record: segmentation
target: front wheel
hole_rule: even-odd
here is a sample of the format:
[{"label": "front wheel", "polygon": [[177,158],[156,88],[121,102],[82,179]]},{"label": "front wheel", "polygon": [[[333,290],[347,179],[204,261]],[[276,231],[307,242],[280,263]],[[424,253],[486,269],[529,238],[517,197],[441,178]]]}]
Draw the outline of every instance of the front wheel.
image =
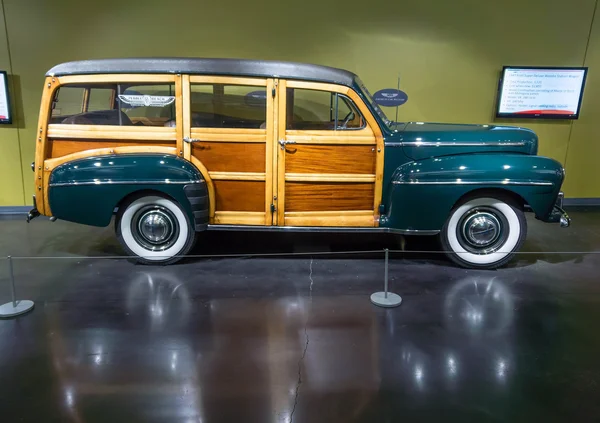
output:
[{"label": "front wheel", "polygon": [[164,197],[152,195],[134,198],[120,208],[115,224],[115,228],[117,237],[128,254],[136,257],[137,262],[147,264],[170,264],[179,260],[190,251],[195,242],[195,232],[185,212],[176,202]]},{"label": "front wheel", "polygon": [[442,246],[452,261],[463,267],[485,269],[495,269],[507,263],[521,247],[526,237],[527,231],[527,223],[523,211],[508,198],[491,196],[470,199],[460,204],[453,209],[440,234]]}]

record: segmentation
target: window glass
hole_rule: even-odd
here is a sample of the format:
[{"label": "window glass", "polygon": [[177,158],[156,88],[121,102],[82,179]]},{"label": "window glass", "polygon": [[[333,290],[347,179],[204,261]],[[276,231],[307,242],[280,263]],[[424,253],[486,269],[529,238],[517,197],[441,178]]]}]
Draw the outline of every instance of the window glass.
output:
[{"label": "window glass", "polygon": [[191,103],[192,127],[231,128],[266,128],[266,88],[262,86],[230,85],[217,84],[191,84]]},{"label": "window glass", "polygon": [[65,118],[82,112],[84,98],[85,88],[81,87],[70,87],[62,87],[57,90],[52,107],[52,114],[51,114],[53,123],[59,123],[61,118]]},{"label": "window glass", "polygon": [[364,119],[352,101],[344,95],[325,91],[302,89],[287,89],[287,129],[298,130],[335,130],[358,129],[365,127]]},{"label": "window glass", "polygon": [[122,84],[118,86],[117,96],[119,105],[122,111],[133,125],[156,126],[175,126],[175,92],[173,84],[150,85],[134,85],[126,86]]},{"label": "window glass", "polygon": [[98,125],[138,126],[175,126],[175,101],[174,84],[87,84],[81,85],[62,86],[58,89],[55,95],[52,107],[51,123]]},{"label": "window glass", "polygon": [[96,111],[110,109],[114,101],[114,90],[110,88],[101,88],[97,87],[89,90],[89,100],[88,104],[87,111]]}]

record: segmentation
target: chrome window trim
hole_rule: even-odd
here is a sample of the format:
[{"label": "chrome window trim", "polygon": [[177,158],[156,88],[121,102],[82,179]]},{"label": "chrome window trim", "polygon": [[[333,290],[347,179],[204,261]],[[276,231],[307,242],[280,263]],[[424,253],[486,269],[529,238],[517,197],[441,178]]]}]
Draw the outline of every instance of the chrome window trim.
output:
[{"label": "chrome window trim", "polygon": [[476,147],[479,146],[494,147],[517,146],[525,146],[527,143],[523,141],[519,142],[471,142],[473,143],[465,142],[440,142],[418,141],[410,142],[394,142],[386,143],[385,146],[394,147],[432,147],[468,147],[472,146]]},{"label": "chrome window trim", "polygon": [[130,184],[139,185],[159,184],[172,185],[176,185],[197,184],[203,182],[200,180],[173,181],[165,180],[148,180],[144,181],[134,180],[110,181],[102,180],[104,181],[97,180],[99,181],[72,182],[56,183],[50,183],[49,187],[76,186],[99,185],[126,185]]},{"label": "chrome window trim", "polygon": [[421,230],[399,229],[384,227],[323,227],[301,226],[269,226],[247,225],[231,225],[209,224],[207,230],[247,231],[302,232],[328,232],[367,233],[390,233],[406,235],[435,235],[439,233],[439,230]]},{"label": "chrome window trim", "polygon": [[436,181],[429,181],[409,180],[407,181],[392,181],[392,184],[405,184],[409,185],[413,184],[428,185],[512,185],[535,186],[554,186],[554,183],[546,181],[521,181],[499,180],[492,180],[474,181],[468,180]]}]

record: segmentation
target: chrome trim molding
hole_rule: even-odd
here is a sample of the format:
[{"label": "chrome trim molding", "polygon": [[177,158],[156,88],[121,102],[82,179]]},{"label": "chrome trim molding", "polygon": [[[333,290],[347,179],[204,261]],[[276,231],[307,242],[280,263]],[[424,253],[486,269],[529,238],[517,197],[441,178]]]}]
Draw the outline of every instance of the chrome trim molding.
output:
[{"label": "chrome trim molding", "polygon": [[140,185],[159,184],[172,185],[176,185],[197,184],[203,182],[200,180],[172,181],[166,180],[155,180],[139,181],[135,180],[115,181],[103,181],[97,180],[99,181],[72,182],[58,183],[50,183],[48,187],[75,186],[98,185],[125,185],[129,184]]},{"label": "chrome trim molding", "polygon": [[472,146],[475,147],[479,146],[492,147],[519,146],[525,146],[526,142],[455,142],[447,142],[413,141],[408,142],[394,142],[386,143],[385,146],[394,147],[464,147],[468,147]]},{"label": "chrome trim molding", "polygon": [[207,230],[245,231],[261,231],[284,232],[316,232],[359,233],[389,233],[407,235],[437,235],[441,230],[422,230],[400,229],[381,227],[375,227],[371,228],[365,227],[333,227],[293,226],[269,226],[247,225],[221,225],[209,224]]},{"label": "chrome trim molding", "polygon": [[416,185],[416,184],[423,185],[513,185],[536,186],[553,186],[553,182],[541,181],[522,181],[500,180],[487,180],[480,181],[462,180],[440,181],[422,181],[416,180],[400,181],[396,180],[391,183],[397,185],[401,184]]}]

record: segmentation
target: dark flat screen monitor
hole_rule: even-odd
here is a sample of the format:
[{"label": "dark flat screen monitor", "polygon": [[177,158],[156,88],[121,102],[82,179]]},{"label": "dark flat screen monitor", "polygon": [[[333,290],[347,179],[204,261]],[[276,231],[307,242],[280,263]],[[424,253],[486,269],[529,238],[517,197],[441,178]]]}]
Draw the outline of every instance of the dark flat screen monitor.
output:
[{"label": "dark flat screen monitor", "polygon": [[497,118],[560,119],[578,119],[588,70],[585,66],[580,68],[558,67],[536,67],[504,66],[499,83],[497,109]]}]

